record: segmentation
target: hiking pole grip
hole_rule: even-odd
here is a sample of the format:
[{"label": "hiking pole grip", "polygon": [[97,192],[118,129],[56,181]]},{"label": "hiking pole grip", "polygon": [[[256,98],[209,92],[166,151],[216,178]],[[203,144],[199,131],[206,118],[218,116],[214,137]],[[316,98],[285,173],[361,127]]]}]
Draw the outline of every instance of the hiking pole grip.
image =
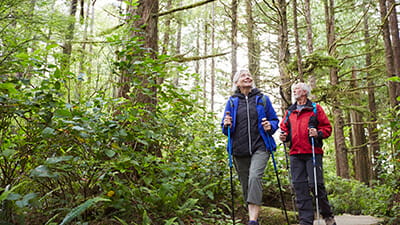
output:
[{"label": "hiking pole grip", "polygon": [[[231,134],[231,124],[227,126],[228,140],[228,146],[229,162],[229,167],[231,168],[233,166],[232,159],[232,151]],[[226,114],[226,116],[230,116],[230,111],[227,111]]]}]

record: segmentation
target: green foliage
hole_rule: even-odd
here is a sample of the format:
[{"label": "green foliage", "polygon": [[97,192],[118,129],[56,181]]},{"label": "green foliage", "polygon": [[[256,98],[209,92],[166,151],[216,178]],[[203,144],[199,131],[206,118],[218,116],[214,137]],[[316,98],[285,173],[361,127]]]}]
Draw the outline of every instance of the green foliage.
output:
[{"label": "green foliage", "polygon": [[67,224],[71,221],[76,218],[86,210],[98,202],[103,201],[109,201],[111,200],[97,197],[95,198],[89,199],[80,205],[71,210],[63,220],[60,224],[60,225],[64,225]]},{"label": "green foliage", "polygon": [[[303,71],[306,76],[312,74],[323,77],[330,68],[331,68],[340,66],[339,65],[339,61],[333,57],[331,56],[327,56],[323,54],[316,52],[313,53],[309,55],[303,57],[302,65]],[[290,64],[288,65],[288,69],[292,72],[297,74],[298,72],[297,58],[294,58]]]},{"label": "green foliage", "polygon": [[390,202],[392,193],[397,190],[391,186],[386,184],[374,185],[372,188],[355,180],[349,180],[334,176],[328,176],[326,182],[330,202],[333,206],[334,213],[337,214],[348,213],[358,215],[360,214],[365,215],[371,215],[384,216],[392,214],[387,206]]}]

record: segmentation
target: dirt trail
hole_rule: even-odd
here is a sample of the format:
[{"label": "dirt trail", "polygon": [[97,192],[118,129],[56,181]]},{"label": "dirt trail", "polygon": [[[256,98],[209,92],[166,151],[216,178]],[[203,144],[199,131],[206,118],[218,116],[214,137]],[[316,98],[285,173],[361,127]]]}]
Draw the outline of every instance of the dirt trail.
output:
[{"label": "dirt trail", "polygon": [[[360,216],[344,214],[344,215],[335,216],[335,218],[337,225],[377,225],[383,220],[370,216]],[[325,223],[321,218],[319,221],[319,225],[325,225]],[[318,221],[314,221],[314,225],[318,225]]]}]

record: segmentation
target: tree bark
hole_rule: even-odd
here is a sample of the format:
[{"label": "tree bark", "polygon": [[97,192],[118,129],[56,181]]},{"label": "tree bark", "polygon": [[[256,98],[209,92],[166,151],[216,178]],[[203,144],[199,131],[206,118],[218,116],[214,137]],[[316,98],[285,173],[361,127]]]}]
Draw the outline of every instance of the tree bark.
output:
[{"label": "tree bark", "polygon": [[[204,100],[203,105],[206,106],[207,94],[207,76],[208,72],[207,67],[207,59],[204,59],[204,61],[203,68],[204,66],[203,73],[203,98]],[[204,38],[203,42],[204,46],[204,55],[207,55],[208,53],[208,47],[207,49],[208,43],[208,21],[206,20],[204,24]]]},{"label": "tree bark", "polygon": [[289,63],[289,59],[290,55],[289,50],[288,35],[287,12],[287,4],[285,0],[279,0],[278,3],[279,26],[278,35],[279,50],[278,51],[278,63],[281,83],[280,92],[281,90],[282,102],[281,100],[282,106],[282,113],[288,108],[291,103],[291,83],[290,76],[288,72],[287,66]]},{"label": "tree bark", "polygon": [[[67,74],[70,69],[70,60],[72,52],[72,41],[74,37],[75,27],[75,21],[76,23],[75,17],[77,10],[77,0],[72,0],[71,2],[70,11],[70,15],[73,19],[70,23],[68,27],[68,30],[65,37],[65,41],[63,47],[63,55],[61,63],[61,71],[63,75]],[[66,83],[67,93],[67,99],[70,104],[71,100],[71,82],[69,78],[67,85]]]},{"label": "tree bark", "polygon": [[237,41],[238,25],[238,12],[237,14],[238,8],[238,0],[232,0],[231,10],[232,16],[231,27],[232,25],[231,38],[231,79],[229,80],[233,81],[233,77],[237,71],[237,51],[238,45]]},{"label": "tree bark", "polygon": [[[214,103],[215,91],[215,57],[211,58],[211,104],[211,112],[214,113],[214,107],[215,101]],[[212,20],[211,39],[211,48],[213,55],[215,51],[215,10],[215,2],[213,2],[212,5]]]},{"label": "tree bark", "polygon": [[[396,4],[394,0],[388,0],[389,5],[388,6],[389,11],[390,15],[389,17],[390,29],[392,43],[394,60],[394,65],[395,75],[400,78],[400,43],[398,17],[396,8]],[[398,106],[400,102],[397,99],[400,95],[400,85],[399,81],[394,83],[396,91],[396,105]]]},{"label": "tree bark", "polygon": [[[371,75],[368,71],[366,74],[368,89],[367,88],[368,96],[368,100],[369,118],[368,129],[369,137],[368,135],[369,145],[370,151],[372,155],[371,165],[373,169],[372,170],[370,179],[375,181],[379,177],[382,170],[379,158],[380,153],[380,149],[378,131],[376,121],[377,123],[377,110],[375,96],[375,87],[374,89],[375,84],[373,78],[371,78]],[[364,26],[364,37],[366,49],[371,49],[370,39],[369,26],[368,16],[364,16],[363,20]],[[372,56],[370,52],[371,51],[367,51],[365,58],[365,67],[369,68],[372,64],[371,60]]]},{"label": "tree bark", "polygon": [[[177,26],[176,35],[176,39],[175,54],[177,55],[181,54],[182,35],[182,19],[183,19],[181,15],[178,15],[176,19]],[[179,85],[179,73],[177,73],[174,78],[173,83],[177,88]],[[180,2],[179,4],[181,4]]]},{"label": "tree bark", "polygon": [[[304,10],[305,16],[306,25],[307,37],[307,49],[308,55],[310,55],[314,52],[313,41],[312,21],[311,13],[310,0],[305,0],[304,2],[305,6]],[[309,76],[309,83],[312,89],[316,88],[316,78],[314,73],[312,71],[311,74]]]},{"label": "tree bark", "polygon": [[[343,113],[339,106],[340,100],[335,97],[332,103],[333,107],[334,125],[334,132],[336,155],[336,172],[338,176],[345,178],[349,178],[349,170],[347,154],[347,149],[345,145],[344,128],[344,124]],[[334,0],[324,0],[325,16],[326,27],[327,33],[327,50],[329,55],[335,58],[337,54],[336,49],[335,24],[334,4]],[[335,67],[330,70],[330,81],[333,87],[339,84],[338,69]]]},{"label": "tree bark", "polygon": [[[370,160],[367,145],[364,126],[362,119],[362,114],[355,110],[350,110],[350,116],[352,127],[351,125],[352,136],[351,134],[353,147],[354,157],[354,169],[355,179],[368,185],[370,176]],[[356,92],[353,96],[354,101],[352,105],[356,108],[360,107],[360,104],[355,100],[361,98],[360,94]],[[356,73],[353,68],[351,86],[354,90],[357,88],[356,79]]]},{"label": "tree bark", "polygon": [[[390,32],[387,14],[388,13],[386,4],[388,0],[379,0],[379,4],[380,10],[383,35],[384,45],[385,54],[386,70],[386,74],[388,78],[395,76],[395,71],[394,58],[391,39],[390,34]],[[391,105],[393,109],[398,103],[396,99],[396,83],[393,81],[389,81],[389,95],[390,105]]]},{"label": "tree bark", "polygon": [[293,6],[293,24],[294,28],[295,44],[297,60],[297,68],[299,76],[299,80],[302,82],[304,82],[303,72],[302,63],[302,56],[300,48],[300,43],[298,29],[297,7],[297,0],[292,0]]},{"label": "tree bark", "polygon": [[256,44],[256,38],[254,26],[255,22],[253,16],[253,11],[252,0],[246,0],[246,20],[247,30],[246,34],[247,38],[248,62],[248,68],[254,79],[256,86],[260,86],[260,82],[259,67],[257,61],[258,56]]},{"label": "tree bark", "polygon": [[[170,38],[171,28],[170,23],[171,25],[171,16],[168,16],[165,20],[164,25],[165,23],[165,31],[164,33],[162,49],[161,54],[165,55],[168,54],[168,50]],[[168,0],[167,3],[166,9],[169,10],[171,9],[172,5],[172,0]]]}]

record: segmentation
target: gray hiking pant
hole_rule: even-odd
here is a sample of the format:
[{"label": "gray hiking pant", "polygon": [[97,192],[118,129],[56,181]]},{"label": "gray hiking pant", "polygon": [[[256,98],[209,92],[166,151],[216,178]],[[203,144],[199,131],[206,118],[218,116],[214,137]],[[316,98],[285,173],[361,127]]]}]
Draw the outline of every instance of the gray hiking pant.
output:
[{"label": "gray hiking pant", "polygon": [[269,158],[269,152],[261,150],[257,150],[252,156],[238,157],[234,157],[234,164],[239,177],[240,182],[242,187],[243,197],[246,203],[258,205],[262,205],[262,199],[263,195],[262,186],[262,176],[263,178],[265,168]]},{"label": "gray hiking pant", "polygon": [[[296,204],[298,209],[300,222],[301,225],[313,225],[314,215],[313,199],[311,193],[315,193],[314,180],[314,169],[312,157],[312,154],[297,154],[290,156],[290,161],[292,178],[293,186],[295,191],[296,197]],[[320,213],[324,219],[333,216],[330,205],[328,200],[323,177],[322,158],[322,154],[316,154],[316,162],[317,184],[318,200],[320,211]]]}]

